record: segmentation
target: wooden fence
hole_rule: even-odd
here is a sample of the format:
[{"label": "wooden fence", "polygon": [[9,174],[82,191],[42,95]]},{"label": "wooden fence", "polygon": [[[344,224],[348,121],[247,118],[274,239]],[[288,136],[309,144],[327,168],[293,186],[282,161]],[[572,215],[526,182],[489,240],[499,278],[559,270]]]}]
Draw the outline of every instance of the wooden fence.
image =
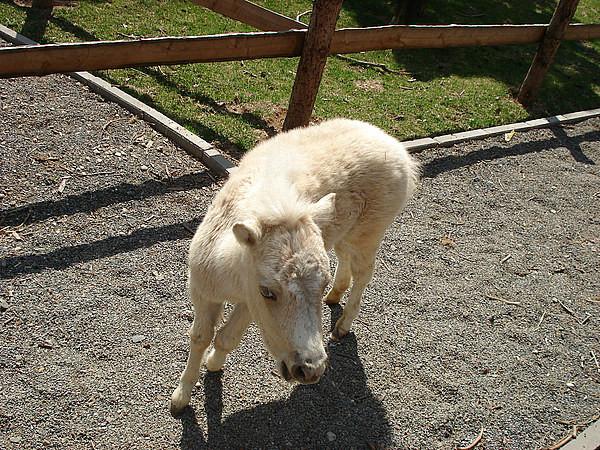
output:
[{"label": "wooden fence", "polygon": [[342,0],[315,0],[309,26],[244,0],[193,0],[193,2],[262,30],[261,32],[189,37],[150,38],[124,41],[106,41],[10,47],[0,48],[0,77],[13,77],[141,66],[212,62],[301,56],[284,128],[288,129],[307,124],[312,112],[322,73],[328,55],[388,49],[440,48],[478,46],[490,46],[541,43],[521,90],[518,99],[524,104],[530,104],[553,59],[561,40],[588,40],[600,38],[600,24],[569,24],[579,0],[560,0],[549,25],[478,25],[388,26],[334,30]]}]

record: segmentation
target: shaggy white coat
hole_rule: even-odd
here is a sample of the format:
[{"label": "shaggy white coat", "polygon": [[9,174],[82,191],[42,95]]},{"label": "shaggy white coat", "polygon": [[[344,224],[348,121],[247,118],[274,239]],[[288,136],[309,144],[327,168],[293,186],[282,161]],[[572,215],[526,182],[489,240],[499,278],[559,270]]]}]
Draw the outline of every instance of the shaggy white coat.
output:
[{"label": "shaggy white coat", "polygon": [[399,142],[376,127],[360,121],[337,119],[306,128],[292,130],[265,141],[248,153],[217,195],[193,238],[189,254],[189,291],[195,310],[195,317],[190,331],[191,347],[187,365],[172,397],[171,410],[175,415],[188,404],[205,352],[215,336],[215,328],[226,300],[236,305],[228,320],[216,335],[214,346],[206,361],[208,370],[221,370],[228,353],[236,347],[250,322],[255,321],[260,329],[267,348],[276,360],[284,377],[306,383],[317,382],[325,369],[327,360],[322,340],[322,296],[330,278],[327,251],[333,248],[339,260],[333,285],[325,297],[327,304],[338,303],[347,289],[352,285],[344,310],[331,335],[337,340],[347,334],[358,312],[363,292],[372,276],[376,254],[386,229],[404,207],[418,185],[419,167]]}]

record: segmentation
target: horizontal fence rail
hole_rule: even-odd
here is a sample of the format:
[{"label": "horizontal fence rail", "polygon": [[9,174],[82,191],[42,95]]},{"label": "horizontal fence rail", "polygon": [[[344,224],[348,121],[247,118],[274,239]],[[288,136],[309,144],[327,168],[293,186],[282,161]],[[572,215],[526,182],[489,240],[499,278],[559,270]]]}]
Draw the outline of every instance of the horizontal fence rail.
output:
[{"label": "horizontal fence rail", "polygon": [[302,29],[308,27],[302,23],[278,13],[247,1],[233,0],[191,0],[196,4],[207,8],[215,12],[225,16],[242,22],[263,31],[284,31],[294,29]]},{"label": "horizontal fence rail", "polygon": [[[214,62],[300,56],[307,30],[292,30],[280,32],[266,32],[186,37],[147,38],[135,40],[86,42],[0,48],[0,78],[121,68],[141,66]],[[418,26],[390,26],[337,30],[334,35],[329,54],[354,53],[373,50],[487,46],[538,43],[542,38],[548,25],[440,25]],[[564,40],[587,40],[600,38],[600,24],[576,24],[568,26]]]}]

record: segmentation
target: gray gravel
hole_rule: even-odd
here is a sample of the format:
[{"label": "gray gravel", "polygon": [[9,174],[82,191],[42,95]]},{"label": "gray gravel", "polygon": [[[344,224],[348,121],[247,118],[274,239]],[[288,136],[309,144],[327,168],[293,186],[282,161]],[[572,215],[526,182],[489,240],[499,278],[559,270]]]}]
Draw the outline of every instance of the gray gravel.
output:
[{"label": "gray gravel", "polygon": [[[402,217],[390,229],[381,252],[379,265],[353,332],[344,341],[328,347],[332,366],[317,386],[291,386],[271,374],[272,365],[253,326],[221,374],[202,375],[190,407],[179,421],[171,418],[166,404],[187,356],[186,330],[192,317],[185,291],[185,256],[191,235],[219,186],[200,165],[139,120],[63,76],[36,79],[0,80],[0,300],[0,376],[0,448],[382,448],[453,448],[470,443],[484,427],[481,448],[535,449],[551,444],[570,430],[569,420],[581,424],[600,412],[600,375],[591,353],[600,358],[600,282],[598,256],[600,245],[600,120],[594,119],[576,125],[516,134],[509,143],[501,137],[428,151],[419,156],[425,169],[421,188]],[[325,329],[341,311],[325,309]]]}]

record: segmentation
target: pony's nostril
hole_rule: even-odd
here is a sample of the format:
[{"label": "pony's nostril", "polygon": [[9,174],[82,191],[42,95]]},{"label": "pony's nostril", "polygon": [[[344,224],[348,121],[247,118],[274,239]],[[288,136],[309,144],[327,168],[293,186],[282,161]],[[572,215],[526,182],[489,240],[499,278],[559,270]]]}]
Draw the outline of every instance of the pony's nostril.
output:
[{"label": "pony's nostril", "polygon": [[307,369],[305,366],[301,365],[294,365],[292,368],[292,374],[295,379],[301,382],[302,382],[306,381],[307,377]]}]

